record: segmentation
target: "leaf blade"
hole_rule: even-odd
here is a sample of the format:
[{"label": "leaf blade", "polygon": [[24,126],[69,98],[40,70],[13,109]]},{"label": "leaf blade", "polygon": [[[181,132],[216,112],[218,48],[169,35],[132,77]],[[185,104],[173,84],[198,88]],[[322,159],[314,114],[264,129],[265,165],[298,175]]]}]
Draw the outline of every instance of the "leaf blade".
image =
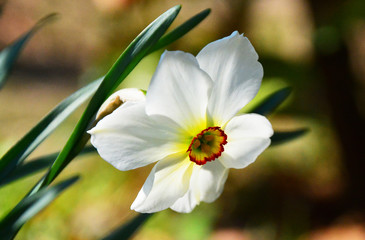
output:
[{"label": "leaf blade", "polygon": [[291,131],[279,132],[275,131],[273,136],[271,138],[271,146],[274,146],[282,144],[300,137],[309,132],[309,129],[307,128],[301,128],[303,129],[299,129]]},{"label": "leaf blade", "polygon": [[33,28],[32,28],[26,33],[12,44],[5,48],[0,52],[0,89],[3,87],[10,72],[15,62],[16,61],[25,45],[36,32],[47,23],[49,23],[50,22],[56,18],[57,14],[51,14],[47,16],[38,21]]},{"label": "leaf blade", "polygon": [[42,142],[78,107],[85,101],[87,100],[100,84],[100,80],[97,80],[80,89],[65,99],[58,105],[48,114],[21,139],[11,148],[6,152],[0,160],[0,182],[4,181],[4,180],[19,164],[23,162],[30,153],[34,151],[37,146]]},{"label": "leaf blade", "polygon": [[153,214],[143,214],[141,213],[135,217],[127,223],[121,226],[115,230],[110,234],[102,239],[103,240],[126,240],[130,238]]},{"label": "leaf blade", "polygon": [[271,114],[281,103],[285,101],[290,94],[293,88],[287,87],[280,89],[271,94],[259,103],[259,105],[254,108],[251,112],[266,116],[267,115]]},{"label": "leaf blade", "polygon": [[[45,169],[45,168],[50,167],[58,155],[60,153],[58,152],[54,153],[53,153],[43,156],[37,158],[29,161],[20,165],[6,178],[1,182],[0,183],[0,187],[2,186],[13,182]],[[88,146],[84,148],[84,150],[80,152],[80,155],[87,154],[87,153],[96,152],[96,149],[92,146]]]},{"label": "leaf blade", "polygon": [[56,197],[66,189],[75,183],[80,177],[76,176],[63,181],[52,187],[45,189],[23,200],[10,212],[0,221],[0,236],[4,239],[13,239],[23,224],[25,224],[28,220],[34,216],[40,211],[50,204]]},{"label": "leaf blade", "polygon": [[209,9],[205,9],[199,13],[189,19],[182,24],[163,36],[150,51],[150,53],[151,53],[160,49],[170,44],[183,36],[189,32],[201,22],[210,14],[211,10]]}]

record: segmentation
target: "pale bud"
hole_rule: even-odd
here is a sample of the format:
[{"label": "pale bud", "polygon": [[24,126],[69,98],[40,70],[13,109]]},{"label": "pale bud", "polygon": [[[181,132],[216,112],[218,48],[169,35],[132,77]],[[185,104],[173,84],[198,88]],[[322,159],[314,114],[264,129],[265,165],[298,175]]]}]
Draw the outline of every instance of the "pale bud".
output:
[{"label": "pale bud", "polygon": [[101,106],[96,116],[96,122],[97,122],[106,116],[110,114],[124,103],[128,101],[133,102],[138,102],[145,101],[145,95],[140,89],[132,88],[125,88],[127,89],[122,89],[112,94]]}]

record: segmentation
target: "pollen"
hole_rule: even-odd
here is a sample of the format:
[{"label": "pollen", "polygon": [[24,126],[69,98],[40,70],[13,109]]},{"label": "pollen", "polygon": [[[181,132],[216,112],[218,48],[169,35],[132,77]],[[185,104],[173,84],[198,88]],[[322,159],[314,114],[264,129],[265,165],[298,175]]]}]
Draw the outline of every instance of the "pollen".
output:
[{"label": "pollen", "polygon": [[210,127],[205,129],[198,134],[192,140],[187,151],[189,154],[189,159],[199,165],[204,165],[209,161],[213,161],[220,156],[224,150],[224,146],[227,142],[227,136],[224,132],[220,127]]}]

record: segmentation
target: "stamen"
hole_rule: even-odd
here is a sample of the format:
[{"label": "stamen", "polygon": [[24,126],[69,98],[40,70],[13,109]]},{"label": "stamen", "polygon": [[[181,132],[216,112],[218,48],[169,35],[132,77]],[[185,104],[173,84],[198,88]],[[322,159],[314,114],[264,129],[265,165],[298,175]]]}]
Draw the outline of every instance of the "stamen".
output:
[{"label": "stamen", "polygon": [[193,144],[194,148],[198,148],[201,144],[199,140],[200,139],[196,139]]},{"label": "stamen", "polygon": [[206,144],[202,144],[201,146],[201,150],[205,153],[209,154],[211,150],[210,146]]},{"label": "stamen", "polygon": [[204,165],[208,161],[213,161],[220,156],[224,149],[223,145],[227,144],[227,136],[224,132],[220,127],[209,127],[201,132],[195,137],[192,140],[187,152],[189,152],[189,159],[199,165]]},{"label": "stamen", "polygon": [[204,135],[204,139],[207,141],[212,141],[214,138],[214,136],[212,135]]}]

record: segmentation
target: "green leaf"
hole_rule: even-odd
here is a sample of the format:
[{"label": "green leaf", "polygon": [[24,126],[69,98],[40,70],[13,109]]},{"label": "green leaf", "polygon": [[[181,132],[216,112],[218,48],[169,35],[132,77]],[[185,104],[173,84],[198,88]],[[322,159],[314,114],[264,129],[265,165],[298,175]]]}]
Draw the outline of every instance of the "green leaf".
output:
[{"label": "green leaf", "polygon": [[29,154],[33,152],[35,148],[49,136],[72,112],[91,96],[91,94],[95,92],[100,83],[100,79],[93,82],[74,93],[63,101],[57,106],[46,116],[32,129],[7,152],[0,160],[0,183],[4,181],[7,176],[20,164],[24,161]]},{"label": "green leaf", "polygon": [[259,114],[264,115],[268,115],[274,111],[290,94],[291,93],[291,89],[290,87],[286,87],[286,88],[281,89],[273,93],[267,97],[257,106],[251,111],[250,112]]},{"label": "green leaf", "polygon": [[48,205],[64,190],[76,182],[80,177],[72,177],[56,185],[46,189],[43,189],[35,194],[23,200],[2,219],[0,223],[0,235],[2,240],[13,239],[23,224],[24,224],[31,218],[43,209]]},{"label": "green leaf", "polygon": [[271,138],[271,146],[282,144],[295,139],[302,136],[308,132],[310,130],[306,128],[302,128],[304,129],[293,130],[295,131],[277,132],[275,131],[273,136]]},{"label": "green leaf", "polygon": [[6,81],[7,77],[20,53],[23,48],[28,41],[34,34],[34,33],[47,23],[51,22],[53,20],[56,18],[57,14],[51,14],[38,21],[34,27],[21,37],[13,43],[4,49],[0,52],[0,89],[2,88]]},{"label": "green leaf", "polygon": [[[50,167],[58,155],[60,153],[58,152],[47,155],[31,160],[20,165],[2,182],[0,182],[0,187],[3,185],[8,184],[14,181],[16,181],[27,176],[34,174],[46,168]],[[85,154],[93,152],[96,152],[96,149],[92,146],[88,146],[79,154]]]},{"label": "green leaf", "polygon": [[162,37],[161,38],[157,43],[149,52],[151,53],[164,47],[170,44],[183,36],[194,28],[201,22],[210,14],[211,10],[210,9],[206,9],[191,18],[173,30]]},{"label": "green leaf", "polygon": [[125,240],[130,238],[141,226],[143,224],[154,214],[139,214],[130,221],[117,229],[109,235],[103,238],[102,240]]},{"label": "green leaf", "polygon": [[166,31],[176,17],[182,6],[175,6],[167,11],[159,17],[144,30],[137,37],[127,48],[121,55],[106,75],[103,81],[87,107],[69,139],[49,171],[43,179],[35,186],[30,194],[32,194],[41,188],[51,183],[68,164],[82,149],[89,139],[91,137],[85,132],[88,130],[95,118],[95,115],[101,105],[105,100],[135,67],[156,43]]}]

